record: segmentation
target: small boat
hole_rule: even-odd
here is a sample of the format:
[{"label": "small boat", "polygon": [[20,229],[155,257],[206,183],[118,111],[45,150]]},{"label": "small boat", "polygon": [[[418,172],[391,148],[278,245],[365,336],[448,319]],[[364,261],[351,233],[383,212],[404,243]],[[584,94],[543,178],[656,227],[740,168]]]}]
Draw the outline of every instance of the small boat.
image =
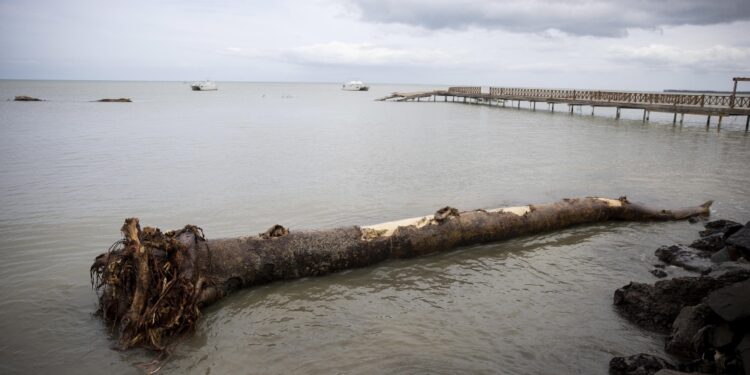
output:
[{"label": "small boat", "polygon": [[218,89],[215,83],[211,81],[207,80],[203,81],[201,81],[192,83],[190,88],[194,91],[214,91]]},{"label": "small boat", "polygon": [[351,91],[367,91],[369,90],[369,86],[364,84],[362,81],[350,81],[342,85],[342,90]]}]

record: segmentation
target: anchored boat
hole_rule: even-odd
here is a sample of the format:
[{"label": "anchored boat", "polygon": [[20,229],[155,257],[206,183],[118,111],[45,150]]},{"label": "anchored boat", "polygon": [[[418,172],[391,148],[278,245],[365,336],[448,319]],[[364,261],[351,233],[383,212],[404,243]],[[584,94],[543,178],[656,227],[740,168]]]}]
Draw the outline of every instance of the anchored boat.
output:
[{"label": "anchored boat", "polygon": [[342,90],[351,91],[367,91],[369,90],[369,86],[364,84],[362,81],[350,81],[342,85]]},{"label": "anchored boat", "polygon": [[213,91],[218,90],[218,89],[215,83],[211,81],[205,80],[206,81],[201,81],[195,82],[191,85],[191,89],[194,91]]}]

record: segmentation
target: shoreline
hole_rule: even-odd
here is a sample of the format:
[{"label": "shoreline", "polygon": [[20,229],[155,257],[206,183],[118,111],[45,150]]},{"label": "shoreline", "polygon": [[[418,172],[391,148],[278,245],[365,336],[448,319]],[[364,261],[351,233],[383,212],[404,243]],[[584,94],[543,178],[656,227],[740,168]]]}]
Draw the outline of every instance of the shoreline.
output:
[{"label": "shoreline", "polygon": [[654,252],[662,263],[656,264],[652,274],[658,278],[667,278],[666,267],[677,267],[696,273],[696,276],[668,278],[651,284],[633,282],[616,290],[614,294],[614,306],[619,314],[635,325],[648,331],[665,334],[665,351],[672,358],[668,359],[646,353],[612,358],[609,365],[609,375],[659,375],[693,373],[733,374],[750,373],[750,261],[750,222],[744,225],[731,221],[722,219],[706,222],[704,231],[700,231],[700,238],[687,246],[683,245],[662,246]]}]

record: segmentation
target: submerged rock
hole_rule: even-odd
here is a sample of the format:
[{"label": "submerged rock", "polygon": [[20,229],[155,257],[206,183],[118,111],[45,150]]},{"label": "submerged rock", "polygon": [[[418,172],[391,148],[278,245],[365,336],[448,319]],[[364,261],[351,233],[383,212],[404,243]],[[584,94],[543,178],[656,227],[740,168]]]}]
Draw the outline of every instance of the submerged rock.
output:
[{"label": "submerged rock", "polygon": [[702,276],[698,277],[685,277],[659,281],[652,285],[633,282],[615,291],[614,296],[614,304],[622,315],[633,323],[645,328],[667,333],[671,329],[672,323],[684,307],[698,305],[710,292],[750,278],[750,271],[744,270],[738,270],[723,274],[717,277]]},{"label": "submerged rock", "polygon": [[21,95],[19,96],[15,96],[14,101],[44,101],[41,99],[29,96]]},{"label": "submerged rock", "polygon": [[701,272],[706,272],[710,271],[712,264],[710,260],[711,254],[707,252],[680,245],[673,245],[671,246],[662,246],[655,251],[655,255],[663,262],[680,267],[690,271]]},{"label": "submerged rock", "polygon": [[626,357],[614,357],[609,364],[609,375],[651,375],[662,369],[675,369],[675,366],[663,358],[647,354],[642,353]]},{"label": "submerged rock", "polygon": [[664,278],[668,276],[668,274],[662,269],[656,268],[650,271],[650,273],[656,277],[659,278]]},{"label": "submerged rock", "polygon": [[106,98],[102,99],[96,101],[98,102],[132,102],[132,100],[128,98]]}]

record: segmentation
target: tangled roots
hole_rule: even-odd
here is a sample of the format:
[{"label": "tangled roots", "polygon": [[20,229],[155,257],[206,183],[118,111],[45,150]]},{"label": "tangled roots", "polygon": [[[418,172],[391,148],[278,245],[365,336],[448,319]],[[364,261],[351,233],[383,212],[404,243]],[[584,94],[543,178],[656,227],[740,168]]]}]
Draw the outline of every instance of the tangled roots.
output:
[{"label": "tangled roots", "polygon": [[121,230],[125,238],[112,245],[109,251],[97,257],[90,270],[92,286],[97,292],[99,304],[97,313],[112,327],[113,332],[119,331],[119,342],[122,349],[141,346],[156,350],[164,350],[168,339],[184,332],[192,331],[201,314],[199,308],[199,297],[202,290],[212,284],[207,280],[203,279],[198,264],[198,253],[201,248],[207,249],[202,231],[199,227],[189,225],[180,230],[163,233],[158,229],[147,227],[141,230],[137,217],[126,220]]}]

